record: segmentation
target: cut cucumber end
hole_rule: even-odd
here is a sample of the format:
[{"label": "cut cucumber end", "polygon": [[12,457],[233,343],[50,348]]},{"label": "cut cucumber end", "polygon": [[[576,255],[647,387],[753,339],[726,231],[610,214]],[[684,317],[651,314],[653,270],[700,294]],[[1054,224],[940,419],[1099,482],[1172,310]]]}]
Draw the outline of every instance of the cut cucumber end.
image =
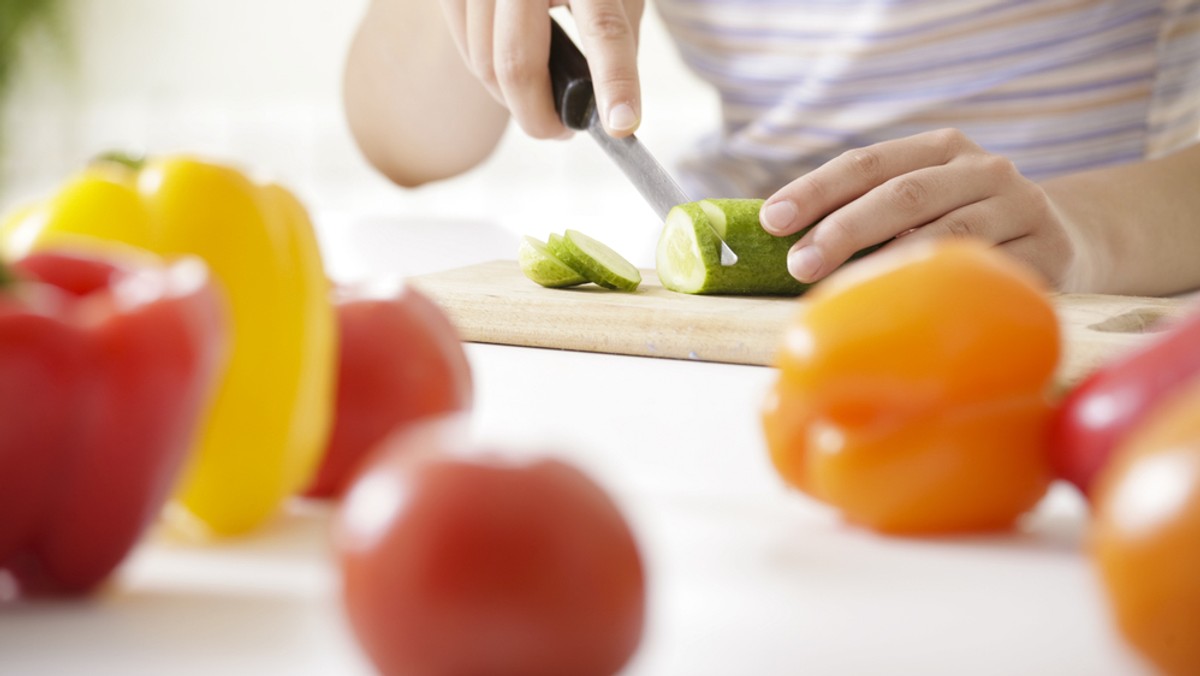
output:
[{"label": "cut cucumber end", "polygon": [[693,221],[694,214],[682,206],[675,206],[668,214],[656,250],[656,268],[660,281],[664,288],[683,293],[697,293],[704,288],[708,269],[705,262],[706,258],[697,239],[697,229]]},{"label": "cut cucumber end", "polygon": [[642,281],[640,271],[634,265],[608,246],[578,231],[568,229],[556,244],[562,245],[550,250],[555,253],[562,252],[560,258],[590,281],[605,288],[623,291],[635,291]]},{"label": "cut cucumber end", "polygon": [[527,278],[544,287],[559,288],[574,286],[586,283],[587,279],[553,253],[546,244],[532,237],[527,236],[522,239],[518,252],[518,265]]}]

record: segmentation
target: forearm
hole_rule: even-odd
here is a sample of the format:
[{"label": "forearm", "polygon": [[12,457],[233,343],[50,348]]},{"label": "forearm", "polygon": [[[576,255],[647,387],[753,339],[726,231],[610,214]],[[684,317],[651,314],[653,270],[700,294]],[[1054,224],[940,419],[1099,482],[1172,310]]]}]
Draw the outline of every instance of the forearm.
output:
[{"label": "forearm", "polygon": [[343,89],[345,111],[352,134],[367,160],[392,181],[409,187],[459,174],[474,167],[489,155],[500,140],[508,120],[508,112],[490,96],[462,61],[444,20],[438,3],[432,0],[372,0],[348,54]]},{"label": "forearm", "polygon": [[1169,295],[1200,288],[1200,143],[1173,154],[1154,160],[1060,177],[1044,182],[1043,187],[1065,221],[1072,224],[1078,254],[1063,290],[1150,295]]}]

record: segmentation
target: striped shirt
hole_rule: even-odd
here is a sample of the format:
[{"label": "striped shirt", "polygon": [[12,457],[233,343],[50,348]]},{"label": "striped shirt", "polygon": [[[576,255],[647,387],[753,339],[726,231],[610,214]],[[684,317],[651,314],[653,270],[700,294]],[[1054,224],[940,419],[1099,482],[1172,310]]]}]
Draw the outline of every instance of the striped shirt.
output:
[{"label": "striped shirt", "polygon": [[989,151],[1010,157],[1027,178],[1038,180],[1064,173],[1156,157],[1200,139],[1200,0],[657,0],[657,8],[688,66],[718,90],[724,126],[682,162],[681,180],[693,196],[767,196],[788,182],[849,149],[943,127],[957,127]]}]

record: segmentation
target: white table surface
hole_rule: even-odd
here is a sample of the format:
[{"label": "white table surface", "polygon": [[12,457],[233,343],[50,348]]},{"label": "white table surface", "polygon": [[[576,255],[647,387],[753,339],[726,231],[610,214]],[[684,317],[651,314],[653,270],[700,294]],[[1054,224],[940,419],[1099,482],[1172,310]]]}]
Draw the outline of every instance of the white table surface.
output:
[{"label": "white table surface", "polygon": [[[631,523],[648,567],[648,622],[641,647],[626,672],[639,675],[962,674],[1120,675],[1145,673],[1115,632],[1083,547],[1086,513],[1073,493],[1059,487],[1015,534],[947,539],[894,539],[845,526],[830,512],[784,487],[769,465],[758,422],[758,408],[774,372],[764,368],[473,344],[467,348],[477,386],[472,420],[475,437],[523,453],[553,455],[578,464],[615,497]],[[0,674],[370,674],[340,614],[337,573],[327,541],[330,510],[296,504],[261,532],[239,540],[199,546],[156,532],[138,548],[103,593],[87,601],[0,607]],[[329,215],[322,235],[334,276],[370,276],[400,269],[411,273],[515,254],[515,236],[485,223],[442,225]]]}]

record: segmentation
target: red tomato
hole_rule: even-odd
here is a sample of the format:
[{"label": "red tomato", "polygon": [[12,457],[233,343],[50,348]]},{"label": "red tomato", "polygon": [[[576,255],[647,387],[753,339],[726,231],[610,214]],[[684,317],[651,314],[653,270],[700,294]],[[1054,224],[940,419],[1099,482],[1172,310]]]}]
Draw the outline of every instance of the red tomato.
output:
[{"label": "red tomato", "polygon": [[1092,374],[1069,393],[1060,406],[1053,422],[1050,447],[1051,457],[1057,475],[1076,485],[1085,495],[1089,493],[1095,477],[1107,462],[1115,446],[1169,395],[1200,374],[1200,310],[1139,348],[1103,367]]},{"label": "red tomato", "polygon": [[553,459],[524,462],[443,455],[451,425],[440,420],[389,438],[355,480],[336,516],[335,539],[342,575],[344,604],[360,643],[382,673],[407,675],[460,674],[577,676],[614,674],[627,662],[641,639],[644,611],[644,575],[637,545],[622,515],[606,493],[575,468]]},{"label": "red tomato", "polygon": [[1094,498],[1095,514],[1092,537],[1092,550],[1120,630],[1129,642],[1166,674],[1200,674],[1200,451],[1200,384],[1195,384],[1175,394],[1131,433],[1112,456],[1112,462],[1098,476]]},{"label": "red tomato", "polygon": [[359,291],[344,290],[338,296],[337,313],[340,336],[338,380],[333,428],[320,466],[305,496],[335,499],[343,494],[365,454],[392,430],[424,418],[466,409],[471,402],[472,384],[469,363],[454,327],[436,304],[408,285],[383,297],[370,297]]}]

